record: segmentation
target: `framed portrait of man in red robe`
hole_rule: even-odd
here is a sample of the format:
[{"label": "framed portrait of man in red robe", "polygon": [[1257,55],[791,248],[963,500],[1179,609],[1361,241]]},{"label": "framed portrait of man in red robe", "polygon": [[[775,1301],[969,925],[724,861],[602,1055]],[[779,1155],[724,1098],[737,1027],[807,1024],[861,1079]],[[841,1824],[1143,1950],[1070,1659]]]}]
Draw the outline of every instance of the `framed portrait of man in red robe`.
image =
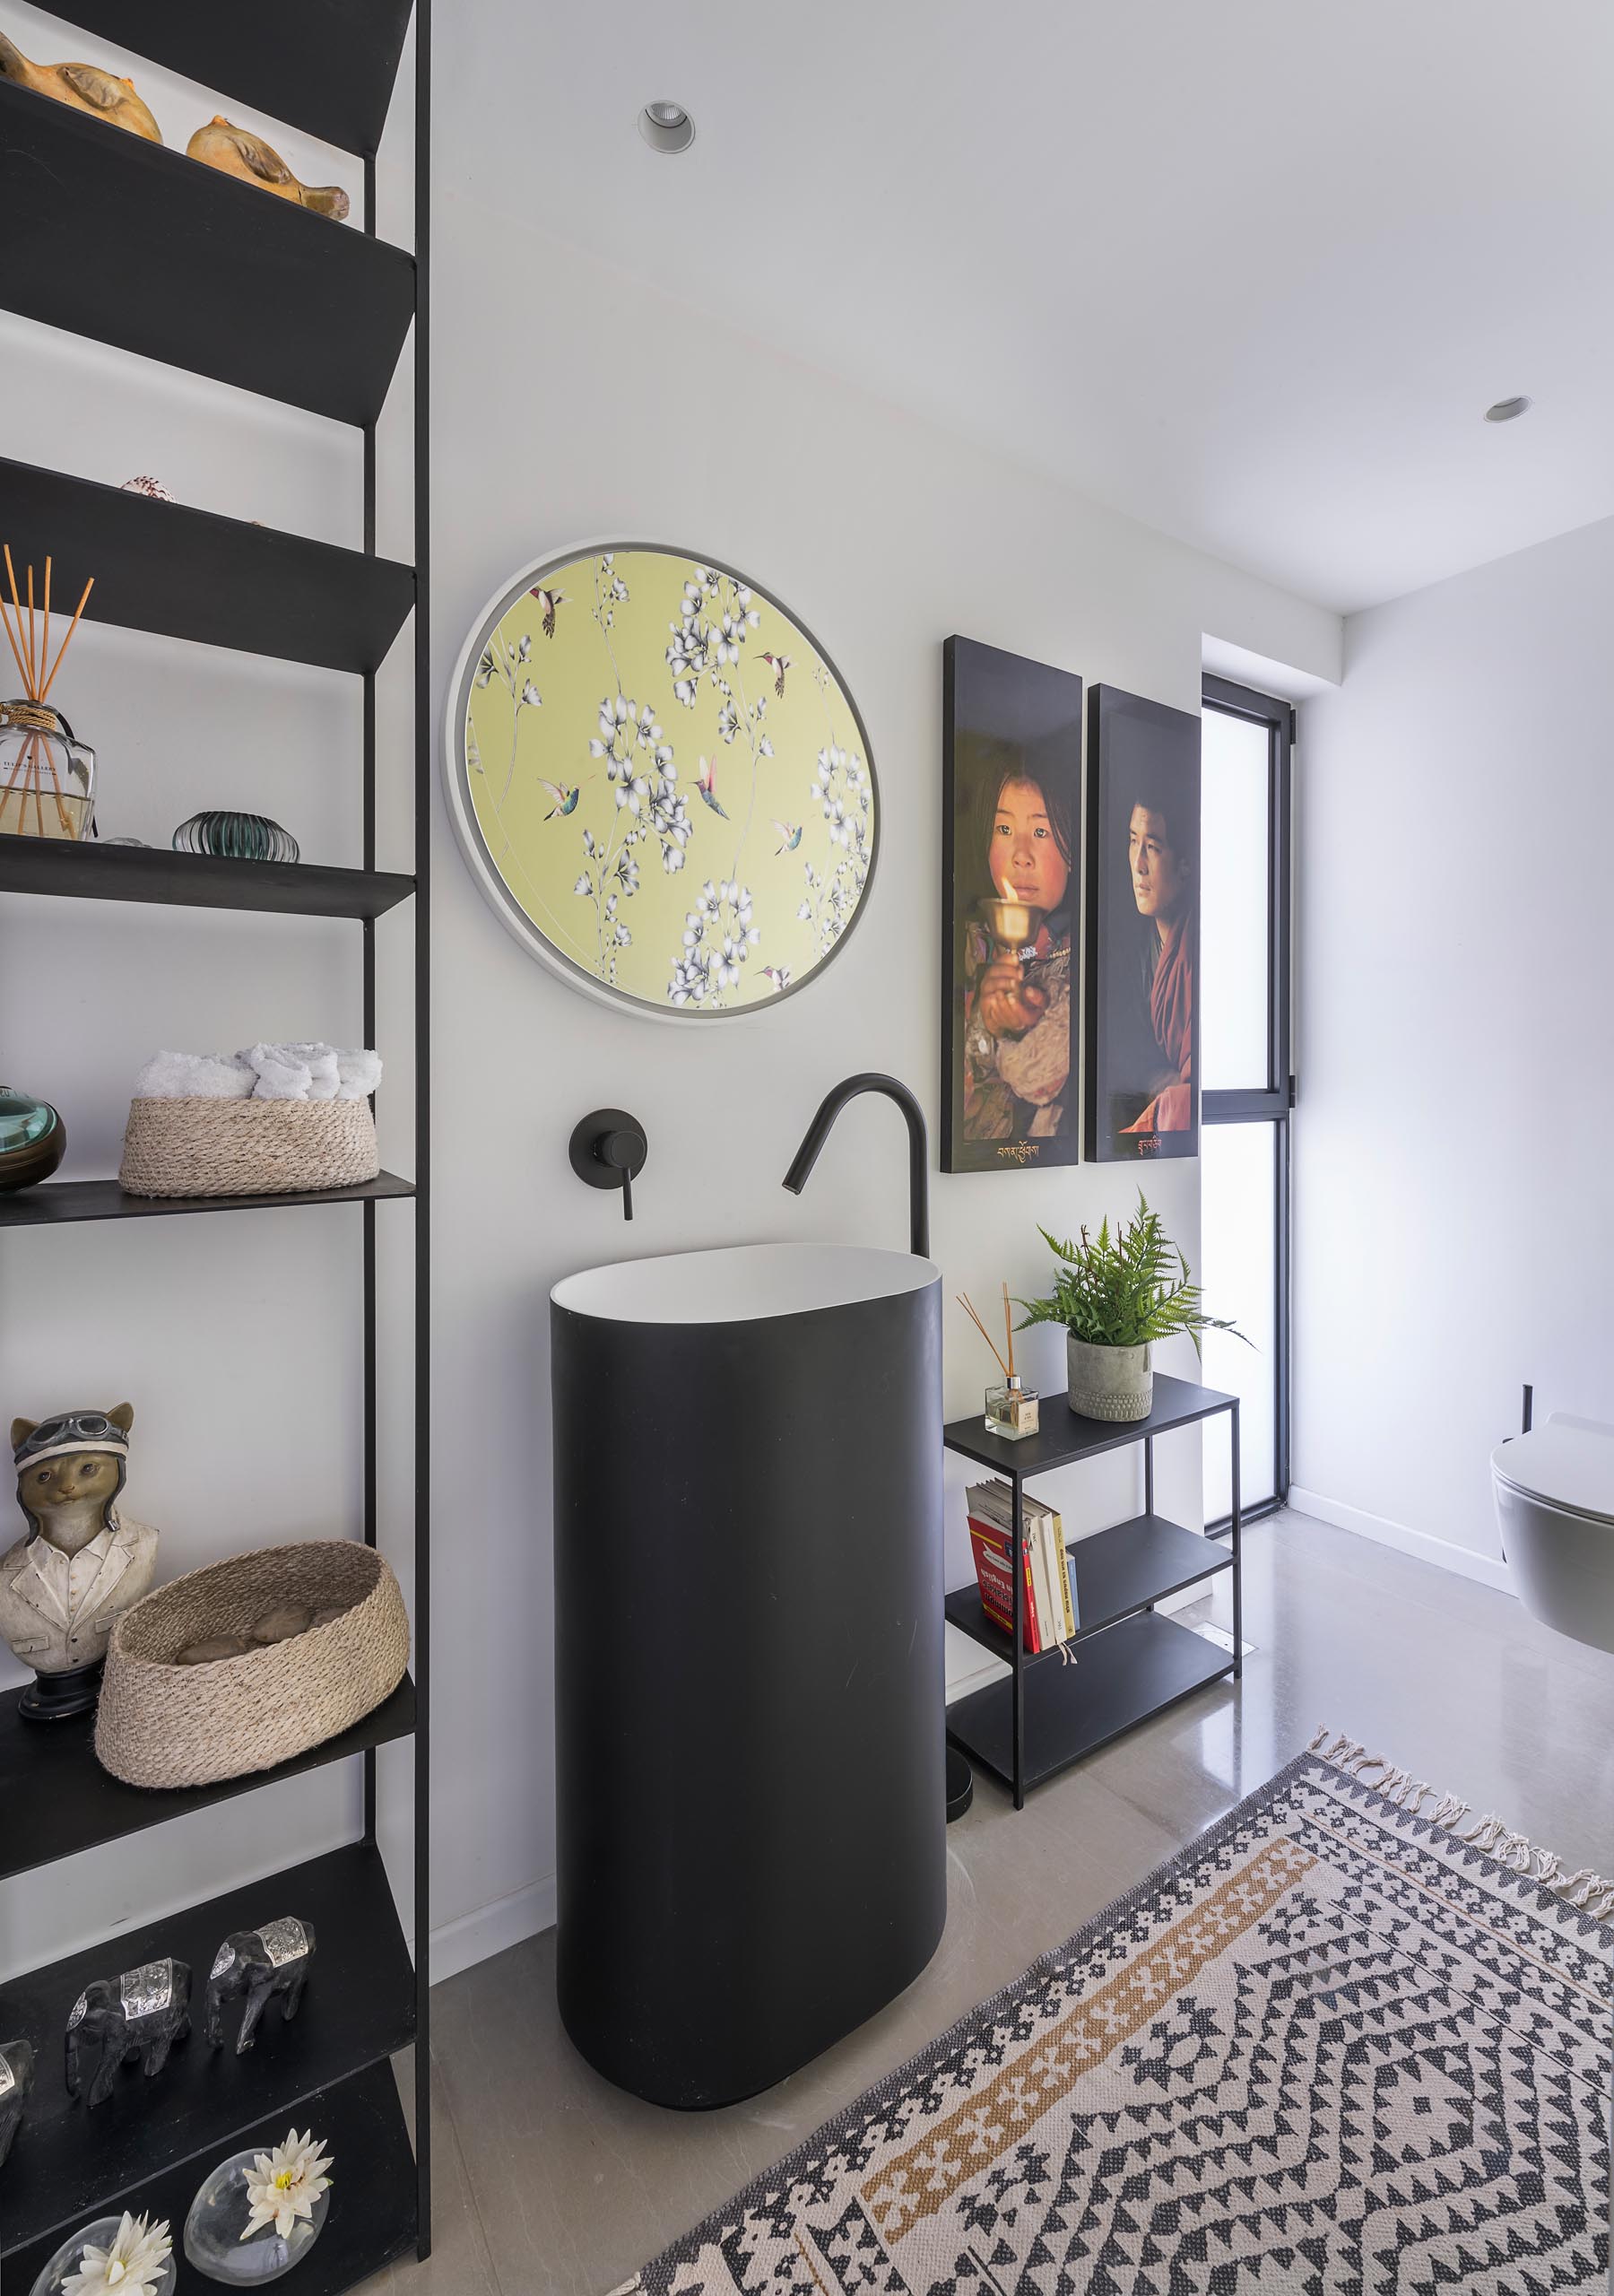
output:
[{"label": "framed portrait of man in red robe", "polygon": [[1085,1152],[1095,1161],[1155,1161],[1198,1154],[1200,725],[1198,716],[1101,684],[1089,691],[1088,709]]}]

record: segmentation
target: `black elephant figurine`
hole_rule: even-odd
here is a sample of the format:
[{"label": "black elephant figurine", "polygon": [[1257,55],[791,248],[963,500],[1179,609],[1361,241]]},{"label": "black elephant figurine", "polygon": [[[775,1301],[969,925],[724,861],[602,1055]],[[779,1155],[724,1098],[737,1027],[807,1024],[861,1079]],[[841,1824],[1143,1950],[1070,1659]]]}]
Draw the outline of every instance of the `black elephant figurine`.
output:
[{"label": "black elephant figurine", "polygon": [[213,2048],[223,2044],[222,2004],[245,1991],[247,1997],[235,2050],[238,2056],[253,2047],[257,2024],[272,1995],[280,1995],[283,2018],[288,2022],[297,2015],[316,1945],[313,1925],[288,1917],[271,1922],[256,1931],[234,1933],[225,1939],[215,1956],[208,1981],[205,2013],[206,2038]]},{"label": "black elephant figurine", "polygon": [[109,2097],[119,2066],[140,2057],[147,2078],[162,2071],[174,2043],[188,2035],[191,1971],[185,1962],[170,1959],[150,1962],[114,1979],[93,1980],[82,1993],[70,2013],[65,2033],[65,2083],[70,2097],[80,2094],[82,2061],[86,2053],[95,2061],[87,2096],[91,2109]]},{"label": "black elephant figurine", "polygon": [[0,2167],[4,2166],[22,2113],[22,2107],[34,2082],[35,2054],[26,2039],[0,2042]]}]

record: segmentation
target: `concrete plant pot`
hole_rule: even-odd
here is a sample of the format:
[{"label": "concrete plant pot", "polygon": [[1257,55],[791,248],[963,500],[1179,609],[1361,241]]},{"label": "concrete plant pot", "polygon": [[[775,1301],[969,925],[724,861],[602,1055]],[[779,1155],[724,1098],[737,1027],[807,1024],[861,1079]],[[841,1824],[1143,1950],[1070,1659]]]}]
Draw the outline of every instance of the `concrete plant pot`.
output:
[{"label": "concrete plant pot", "polygon": [[1096,1420],[1125,1423],[1147,1418],[1152,1407],[1152,1372],[1150,1345],[1115,1346],[1087,1343],[1067,1330],[1069,1401],[1072,1411]]}]

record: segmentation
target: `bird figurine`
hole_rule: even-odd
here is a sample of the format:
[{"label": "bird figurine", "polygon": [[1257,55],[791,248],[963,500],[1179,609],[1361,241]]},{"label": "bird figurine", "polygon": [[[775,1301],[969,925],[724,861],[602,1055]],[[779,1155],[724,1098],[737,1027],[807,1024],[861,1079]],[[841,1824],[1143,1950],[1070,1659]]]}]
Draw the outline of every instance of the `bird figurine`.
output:
[{"label": "bird figurine", "polygon": [[574,812],[579,801],[580,786],[568,789],[542,777],[539,777],[541,786],[551,795],[554,801],[550,812],[543,816],[546,821],[559,815],[567,817]]},{"label": "bird figurine", "polygon": [[555,633],[557,611],[560,605],[568,602],[565,594],[539,586],[532,588],[529,594],[538,604],[541,611],[541,626],[543,636],[551,640]]},{"label": "bird figurine", "polygon": [[715,794],[715,781],[716,763],[702,757],[699,759],[697,783],[699,795],[706,804],[721,818],[727,819],[728,815]]},{"label": "bird figurine", "polygon": [[195,132],[187,147],[188,157],[340,222],[346,219],[351,209],[347,192],[337,187],[315,187],[302,184],[267,142],[230,124],[222,115],[215,115],[212,122]]},{"label": "bird figurine", "polygon": [[135,92],[131,80],[117,77],[91,65],[72,62],[48,66],[32,64],[4,35],[0,35],[0,78],[79,109],[161,145],[161,133],[151,111]]},{"label": "bird figurine", "polygon": [[763,977],[768,979],[775,993],[782,993],[789,987],[791,980],[791,971],[787,966],[767,966],[762,969]]},{"label": "bird figurine", "polygon": [[792,665],[791,657],[776,656],[770,652],[764,652],[759,658],[768,665],[775,674],[775,691],[777,698],[783,699],[785,691],[785,676]]},{"label": "bird figurine", "polygon": [[803,828],[800,824],[794,827],[775,819],[773,825],[783,841],[777,850],[776,857],[797,849],[802,840]]}]

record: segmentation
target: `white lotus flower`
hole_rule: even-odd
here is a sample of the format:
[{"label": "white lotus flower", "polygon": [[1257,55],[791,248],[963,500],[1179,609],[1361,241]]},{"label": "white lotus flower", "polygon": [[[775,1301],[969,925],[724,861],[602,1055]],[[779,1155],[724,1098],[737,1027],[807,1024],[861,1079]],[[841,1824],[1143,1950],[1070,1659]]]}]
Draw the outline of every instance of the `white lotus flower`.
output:
[{"label": "white lotus flower", "polygon": [[244,2241],[263,2227],[272,2223],[281,2239],[289,2239],[299,2219],[310,2221],[317,2200],[329,2188],[332,2161],[310,2131],[300,2137],[293,2127],[284,2143],[269,2153],[258,2153],[246,2179],[250,2213],[240,2238]]},{"label": "white lotus flower", "polygon": [[152,2226],[146,2214],[136,2219],[125,2211],[114,2240],[105,2250],[92,2244],[86,2244],[76,2269],[62,2283],[65,2296],[102,2296],[102,2292],[117,2291],[120,2296],[153,2296],[163,2278],[172,2248],[167,2220]]}]

